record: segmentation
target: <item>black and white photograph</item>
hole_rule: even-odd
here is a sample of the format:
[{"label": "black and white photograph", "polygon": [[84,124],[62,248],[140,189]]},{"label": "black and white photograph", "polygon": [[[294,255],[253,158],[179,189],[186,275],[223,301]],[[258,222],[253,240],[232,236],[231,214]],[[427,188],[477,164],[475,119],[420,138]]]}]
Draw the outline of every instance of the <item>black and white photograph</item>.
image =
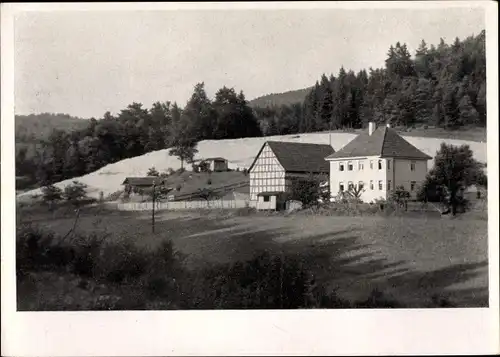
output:
[{"label": "black and white photograph", "polygon": [[[190,8],[126,10],[92,8],[86,11],[71,9],[16,11],[12,16],[12,166],[15,203],[10,204],[14,237],[1,237],[12,241],[15,272],[15,308],[17,312],[244,311],[267,310],[389,311],[491,308],[491,229],[491,200],[496,200],[498,161],[491,161],[491,134],[491,108],[491,87],[487,80],[487,10],[482,6],[358,7],[265,8],[197,7],[192,3]],[[6,182],[4,136],[4,117],[2,113],[2,183]]]}]

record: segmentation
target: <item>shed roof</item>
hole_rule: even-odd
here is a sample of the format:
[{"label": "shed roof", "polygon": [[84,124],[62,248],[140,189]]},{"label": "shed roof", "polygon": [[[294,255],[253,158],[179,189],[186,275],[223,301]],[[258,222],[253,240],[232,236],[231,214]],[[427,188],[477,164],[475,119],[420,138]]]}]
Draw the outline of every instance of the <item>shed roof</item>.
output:
[{"label": "shed roof", "polygon": [[375,156],[401,158],[429,160],[433,158],[418,149],[403,138],[393,129],[384,126],[376,129],[371,135],[364,133],[359,135],[341,149],[326,158],[327,159],[347,158],[352,157]]},{"label": "shed roof", "polygon": [[144,177],[127,177],[122,184],[123,185],[128,184],[134,186],[152,186],[154,182],[157,184],[163,184],[165,181],[165,179],[159,177],[153,176],[148,176]]},{"label": "shed roof", "polygon": [[207,158],[201,158],[194,160],[194,162],[198,162],[211,161],[226,161],[228,160],[222,157],[209,157]]},{"label": "shed roof", "polygon": [[277,159],[283,167],[286,172],[305,173],[329,173],[329,163],[325,161],[325,157],[335,152],[331,145],[303,143],[267,141],[261,148],[249,169],[250,171],[267,143],[274,153]]}]

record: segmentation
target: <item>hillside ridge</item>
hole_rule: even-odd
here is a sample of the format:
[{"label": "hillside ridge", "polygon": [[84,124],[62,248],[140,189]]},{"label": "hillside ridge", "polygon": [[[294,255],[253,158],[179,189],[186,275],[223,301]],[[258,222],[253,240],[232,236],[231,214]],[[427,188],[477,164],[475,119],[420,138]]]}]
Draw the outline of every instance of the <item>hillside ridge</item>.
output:
[{"label": "hillside ridge", "polygon": [[269,106],[273,106],[290,105],[299,103],[302,104],[306,96],[314,87],[308,87],[303,89],[291,90],[280,93],[272,93],[260,96],[249,101],[249,105],[254,108],[257,107],[264,108]]}]

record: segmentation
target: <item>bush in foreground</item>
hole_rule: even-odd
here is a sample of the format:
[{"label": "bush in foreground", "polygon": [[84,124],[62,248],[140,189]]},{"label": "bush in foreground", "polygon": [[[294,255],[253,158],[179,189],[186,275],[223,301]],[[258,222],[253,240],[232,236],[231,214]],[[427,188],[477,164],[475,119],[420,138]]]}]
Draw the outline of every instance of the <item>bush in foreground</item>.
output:
[{"label": "bush in foreground", "polygon": [[[324,286],[316,283],[307,262],[299,255],[275,255],[265,252],[247,261],[233,264],[217,264],[208,268],[188,270],[183,267],[183,256],[176,251],[170,241],[165,241],[156,250],[144,250],[126,242],[111,242],[95,235],[78,237],[67,243],[49,232],[26,226],[18,229],[16,257],[17,261],[19,309],[37,310],[108,310],[167,309],[288,309],[311,308],[391,308],[404,306],[375,290],[365,301],[350,302],[340,298],[333,292],[326,291]],[[445,300],[436,301],[431,306],[447,306]]]}]

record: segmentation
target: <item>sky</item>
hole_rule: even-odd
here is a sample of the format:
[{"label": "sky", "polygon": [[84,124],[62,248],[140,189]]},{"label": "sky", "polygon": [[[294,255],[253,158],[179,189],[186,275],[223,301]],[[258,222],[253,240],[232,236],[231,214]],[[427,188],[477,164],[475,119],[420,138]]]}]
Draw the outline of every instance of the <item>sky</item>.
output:
[{"label": "sky", "polygon": [[427,9],[393,9],[245,10],[105,11],[32,12],[19,14],[14,21],[14,58],[15,114],[25,114],[46,112],[63,113],[86,118],[93,117],[100,118],[107,111],[117,113],[132,102],[141,102],[148,108],[156,101],[175,101],[182,107],[189,98],[196,83],[203,82],[210,98],[223,86],[234,87],[237,91],[242,90],[248,100],[267,94],[309,87],[323,74],[337,73],[341,66],[354,70],[382,67],[389,47],[397,42],[406,43],[412,55],[423,38],[429,44],[437,44],[442,37],[448,42],[478,33],[485,28],[484,10],[476,8]]}]

